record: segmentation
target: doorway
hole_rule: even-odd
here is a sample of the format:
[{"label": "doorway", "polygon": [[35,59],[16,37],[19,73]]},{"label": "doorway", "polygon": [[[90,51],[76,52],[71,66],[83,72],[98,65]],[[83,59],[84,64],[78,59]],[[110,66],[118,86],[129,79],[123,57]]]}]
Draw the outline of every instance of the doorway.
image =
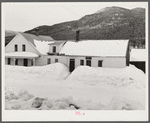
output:
[{"label": "doorway", "polygon": [[86,65],[89,66],[91,66],[91,60],[87,59],[86,61]]},{"label": "doorway", "polygon": [[69,68],[71,69],[69,69],[71,73],[75,68],[75,59],[70,59],[70,63]]},{"label": "doorway", "polygon": [[102,67],[102,60],[98,60],[98,67]]},{"label": "doorway", "polygon": [[28,59],[24,59],[24,66],[28,66]]}]

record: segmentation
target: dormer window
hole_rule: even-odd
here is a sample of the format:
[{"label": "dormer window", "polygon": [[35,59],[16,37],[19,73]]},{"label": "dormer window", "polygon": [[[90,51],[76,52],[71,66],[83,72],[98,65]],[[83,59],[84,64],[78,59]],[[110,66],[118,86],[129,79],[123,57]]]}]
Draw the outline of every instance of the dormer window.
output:
[{"label": "dormer window", "polygon": [[56,46],[53,46],[53,53],[56,53]]},{"label": "dormer window", "polygon": [[14,45],[14,50],[17,51],[18,51],[18,45]]}]

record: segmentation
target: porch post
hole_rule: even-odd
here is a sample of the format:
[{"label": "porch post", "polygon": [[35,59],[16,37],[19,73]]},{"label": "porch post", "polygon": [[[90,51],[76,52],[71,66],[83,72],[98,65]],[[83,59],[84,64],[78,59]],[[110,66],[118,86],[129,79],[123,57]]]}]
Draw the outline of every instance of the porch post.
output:
[{"label": "porch post", "polygon": [[33,63],[33,66],[35,66],[35,58],[32,59]]},{"label": "porch post", "polygon": [[13,58],[14,64],[15,65],[16,58]]}]

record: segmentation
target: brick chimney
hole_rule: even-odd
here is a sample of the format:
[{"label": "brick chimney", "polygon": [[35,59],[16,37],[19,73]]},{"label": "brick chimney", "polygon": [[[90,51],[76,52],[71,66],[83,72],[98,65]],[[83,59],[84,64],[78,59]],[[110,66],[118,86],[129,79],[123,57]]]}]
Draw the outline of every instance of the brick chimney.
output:
[{"label": "brick chimney", "polygon": [[79,36],[80,30],[77,30],[76,33],[76,42],[80,41],[79,40]]},{"label": "brick chimney", "polygon": [[36,36],[39,36],[39,28],[36,28],[35,31]]}]

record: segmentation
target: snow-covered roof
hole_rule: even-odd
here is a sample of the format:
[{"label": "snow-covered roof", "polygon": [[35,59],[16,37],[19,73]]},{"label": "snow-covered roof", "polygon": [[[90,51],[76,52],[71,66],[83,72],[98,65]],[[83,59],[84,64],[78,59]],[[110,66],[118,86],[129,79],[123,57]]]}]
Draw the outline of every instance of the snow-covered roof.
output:
[{"label": "snow-covered roof", "polygon": [[59,45],[66,42],[67,41],[56,41],[53,43],[49,43],[49,45]]},{"label": "snow-covered roof", "polygon": [[35,45],[34,42],[34,40],[41,41],[53,41],[53,38],[49,36],[45,36],[41,35],[37,36],[32,34],[24,33],[19,33],[28,41],[29,41],[34,45]]},{"label": "snow-covered roof", "polygon": [[48,42],[50,41],[39,41],[34,39],[34,43],[37,50],[42,54],[47,54],[47,53],[49,50],[49,45],[47,44],[54,43],[54,41]]},{"label": "snow-covered roof", "polygon": [[60,54],[71,55],[88,56],[126,56],[126,54],[128,43],[130,41],[126,40],[84,40],[86,41],[72,42],[66,42],[66,43],[62,49],[61,48]]},{"label": "snow-covered roof", "polygon": [[147,52],[146,49],[132,49],[130,55],[130,61],[146,61],[147,56]]},{"label": "snow-covered roof", "polygon": [[41,54],[47,54],[47,53],[49,50],[49,45],[47,44],[54,43],[54,40],[49,36],[40,35],[38,36],[32,34],[24,33],[20,32],[22,33],[18,33],[20,34],[28,41],[30,41]]},{"label": "snow-covered roof", "polygon": [[12,52],[10,53],[5,53],[5,57],[9,57],[20,58],[33,58],[40,57],[36,54],[31,52]]}]

